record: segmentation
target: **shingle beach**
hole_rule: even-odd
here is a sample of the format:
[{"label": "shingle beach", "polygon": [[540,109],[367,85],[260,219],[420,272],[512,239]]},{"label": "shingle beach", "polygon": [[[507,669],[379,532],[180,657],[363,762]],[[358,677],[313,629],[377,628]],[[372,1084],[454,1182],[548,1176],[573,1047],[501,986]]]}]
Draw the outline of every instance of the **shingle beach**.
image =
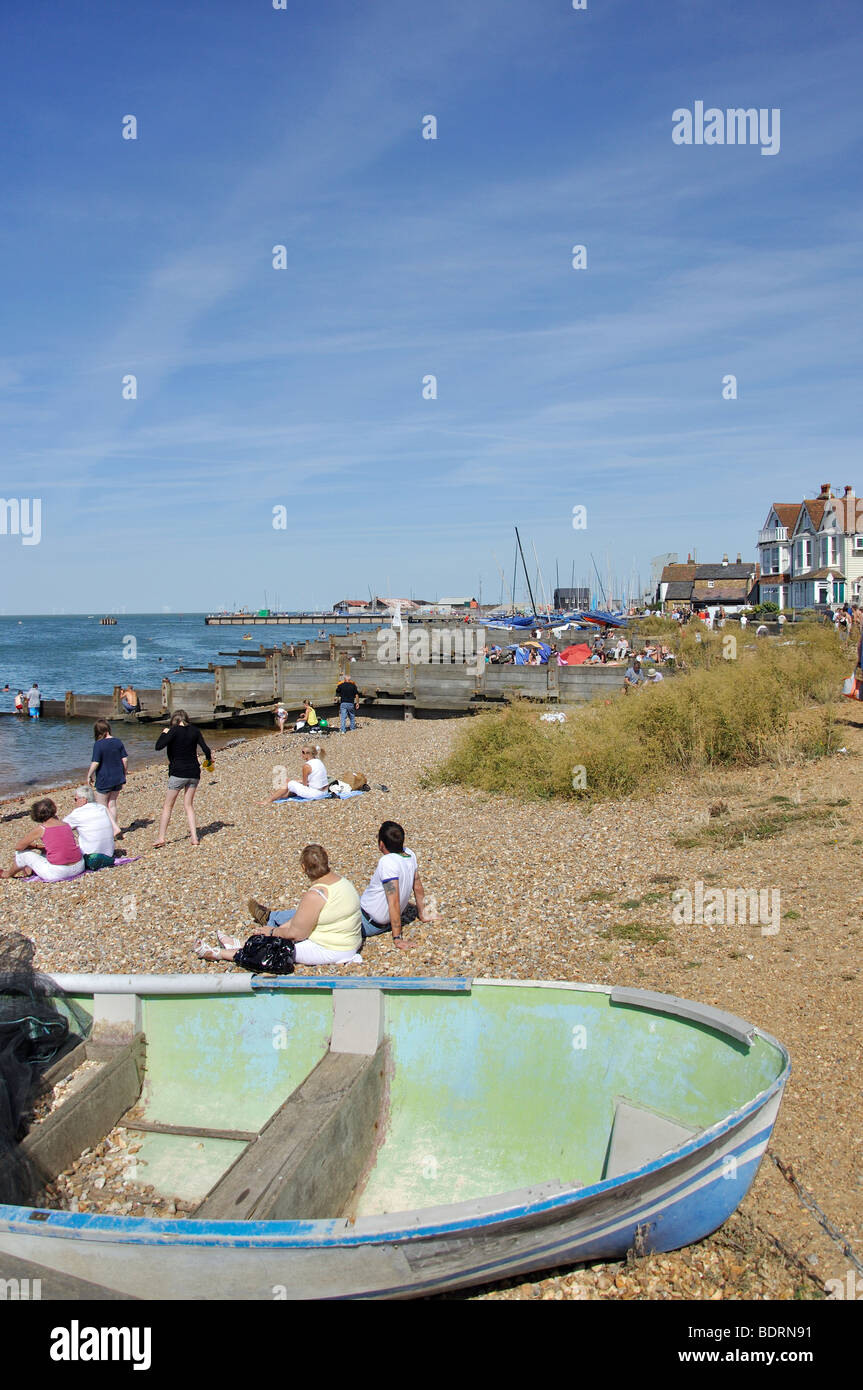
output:
[{"label": "shingle beach", "polygon": [[[353,800],[276,806],[258,804],[273,788],[274,768],[299,773],[302,736],[275,734],[218,752],[235,733],[214,734],[215,773],[204,773],[196,804],[201,845],[192,848],[181,806],[176,808],[164,850],[152,849],[166,779],[162,768],[133,769],[119,804],[124,853],[138,860],[55,886],[16,881],[0,883],[0,931],[21,930],[37,942],[37,966],[46,972],[213,972],[232,967],[202,963],[191,952],[197,938],[250,929],[245,900],[252,895],[270,906],[295,906],[304,884],[297,858],[312,840],[326,846],[333,866],[363,890],[377,859],[377,829],[383,818],[401,821],[439,915],[437,923],[407,928],[417,947],[399,952],[387,936],[366,945],[363,964],[335,969],[382,975],[448,975],[618,983],[683,995],[738,1014],[778,1037],[791,1051],[793,1071],[770,1147],[857,1250],[863,1241],[863,1162],[859,1122],[862,890],[857,869],[863,821],[856,795],[863,729],[848,721],[845,753],[805,765],[749,771],[681,783],[659,796],[582,808],[576,803],[526,802],[453,787],[420,787],[421,772],[443,759],[466,720],[365,721],[353,735],[330,735],[323,753],[331,777],[362,771],[375,789]],[[824,1279],[844,1276],[850,1263],[803,1206],[768,1154],[742,1208],[712,1238],[678,1253],[556,1272],[537,1281],[520,1280],[468,1295],[497,1298],[787,1298],[823,1295]],[[749,926],[674,925],[670,892],[710,879],[781,890],[782,916],[779,933],[766,936]],[[780,797],[820,815],[792,822],[776,839],[685,849],[673,841],[711,824],[710,809],[721,797],[732,820]],[[2,863],[31,823],[23,799],[0,806]],[[60,816],[72,809],[71,792],[57,792]]]}]

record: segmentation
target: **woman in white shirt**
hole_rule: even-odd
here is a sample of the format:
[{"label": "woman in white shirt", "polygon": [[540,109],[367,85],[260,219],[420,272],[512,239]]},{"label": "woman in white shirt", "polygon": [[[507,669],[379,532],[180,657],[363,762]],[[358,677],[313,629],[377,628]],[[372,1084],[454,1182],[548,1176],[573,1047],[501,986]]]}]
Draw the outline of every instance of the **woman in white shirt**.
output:
[{"label": "woman in white shirt", "polygon": [[302,780],[289,780],[287,785],[277,789],[268,800],[273,802],[293,796],[306,800],[322,799],[328,796],[328,774],[321,757],[323,750],[319,745],[303,747]]}]

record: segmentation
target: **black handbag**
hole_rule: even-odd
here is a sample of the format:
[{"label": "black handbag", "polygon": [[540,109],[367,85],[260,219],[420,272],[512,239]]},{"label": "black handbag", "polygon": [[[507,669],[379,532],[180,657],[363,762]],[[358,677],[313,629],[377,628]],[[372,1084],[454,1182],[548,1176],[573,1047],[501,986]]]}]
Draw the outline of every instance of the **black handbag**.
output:
[{"label": "black handbag", "polygon": [[285,938],[260,934],[250,936],[233,957],[235,964],[252,972],[285,975],[294,973],[295,965],[295,943]]}]

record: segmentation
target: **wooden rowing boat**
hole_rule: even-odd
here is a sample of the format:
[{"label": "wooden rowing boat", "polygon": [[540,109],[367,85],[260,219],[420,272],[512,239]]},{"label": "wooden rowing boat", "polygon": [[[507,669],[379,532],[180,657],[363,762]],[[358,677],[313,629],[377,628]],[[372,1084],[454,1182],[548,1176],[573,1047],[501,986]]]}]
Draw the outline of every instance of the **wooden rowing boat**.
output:
[{"label": "wooden rowing boat", "polygon": [[721,1225],[746,1195],[770,1136],[790,1067],[786,1049],[760,1029],[714,1008],[647,991],[562,983],[406,978],[243,977],[224,976],[59,976],[58,981],[93,1020],[88,1041],[54,1067],[53,1079],[88,1057],[103,1062],[24,1142],[49,1177],[97,1142],[134,1106],[143,1182],[198,1206],[189,1220],[160,1220],[0,1205],[0,1274],[11,1261],[43,1278],[42,1298],[52,1296],[52,1279],[106,1295],[152,1299],[407,1298],[458,1288],[573,1262],[622,1257],[631,1249],[666,1251],[700,1239]]}]

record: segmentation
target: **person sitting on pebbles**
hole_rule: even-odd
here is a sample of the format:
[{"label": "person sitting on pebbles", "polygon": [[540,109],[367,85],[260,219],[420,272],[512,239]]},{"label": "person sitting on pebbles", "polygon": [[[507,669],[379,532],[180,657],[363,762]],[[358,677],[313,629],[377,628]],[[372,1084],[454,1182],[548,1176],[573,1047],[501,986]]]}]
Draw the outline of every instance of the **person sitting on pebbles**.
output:
[{"label": "person sitting on pebbles", "polygon": [[317,727],[319,721],[315,710],[308,699],[305,699],[303,713],[295,725],[295,731],[299,732]]},{"label": "person sitting on pebbles", "polygon": [[32,875],[46,882],[58,882],[75,877],[85,870],[84,859],[71,827],[58,818],[56,804],[49,798],[41,798],[33,803],[29,813],[36,827],[16,845],[14,866],[0,871],[0,877],[7,878]]},{"label": "person sitting on pebbles", "polygon": [[[401,825],[393,821],[386,821],[380,826],[378,837],[379,860],[369,884],[361,898],[363,939],[391,932],[394,944],[401,949],[416,946],[417,942],[404,937],[402,927],[411,921],[432,922],[437,920],[433,899],[426,907],[425,892],[419,876],[416,854],[405,846],[405,832]],[[412,894],[416,902],[416,909],[409,905]]]},{"label": "person sitting on pebbles", "polygon": [[294,963],[306,965],[342,964],[362,961],[360,950],[363,938],[359,895],[350,881],[331,870],[326,850],[318,844],[309,844],[301,851],[300,864],[311,885],[304,893],[296,909],[272,912],[254,899],[249,899],[248,908],[256,924],[253,934],[243,943],[227,934],[217,933],[222,949],[218,950],[201,941],[195,947],[198,958],[209,961],[229,961],[250,970],[265,970],[269,973],[292,973]]},{"label": "person sitting on pebbles", "polygon": [[325,799],[328,795],[328,772],[321,758],[323,750],[319,745],[309,745],[302,748],[303,763],[301,776],[302,780],[291,780],[285,785],[275,791],[270,797],[257,804],[265,804],[285,799],[291,795],[306,800]]}]

